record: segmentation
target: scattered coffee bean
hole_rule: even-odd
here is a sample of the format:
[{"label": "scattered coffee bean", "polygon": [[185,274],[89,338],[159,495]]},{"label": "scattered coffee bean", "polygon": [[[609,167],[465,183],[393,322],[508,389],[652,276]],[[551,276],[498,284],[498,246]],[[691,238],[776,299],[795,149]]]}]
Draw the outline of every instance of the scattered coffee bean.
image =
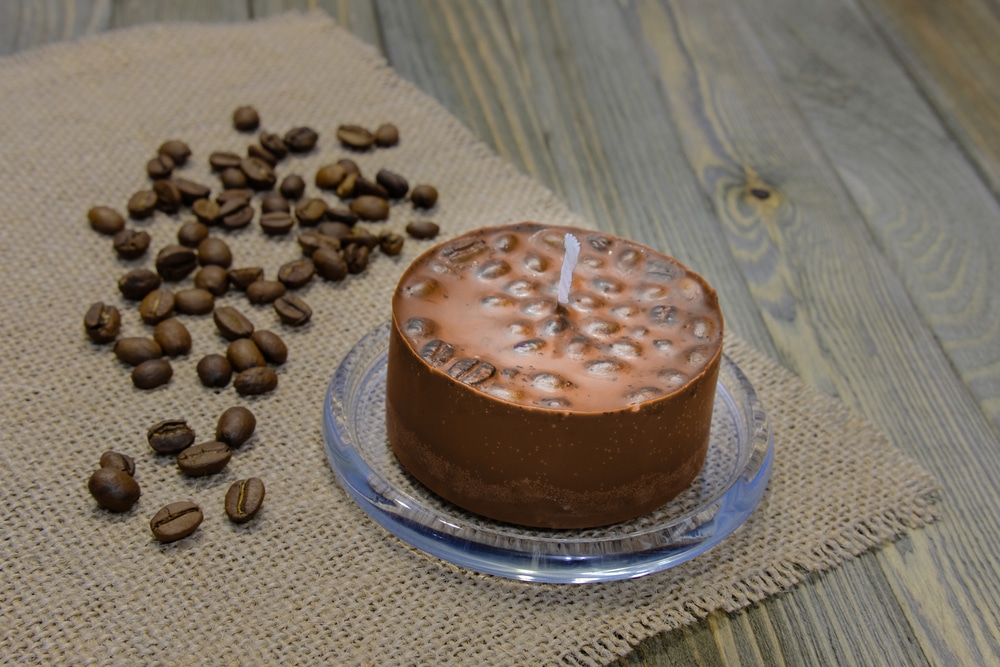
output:
[{"label": "scattered coffee bean", "polygon": [[272,167],[266,162],[258,158],[251,157],[241,159],[240,168],[247,177],[248,185],[255,190],[267,190],[272,188],[276,183],[276,176]]},{"label": "scattered coffee bean", "polygon": [[341,183],[347,175],[347,170],[343,165],[337,164],[331,164],[320,167],[315,176],[315,185],[321,189],[332,190],[336,189]]},{"label": "scattered coffee bean", "polygon": [[284,283],[276,280],[264,280],[262,279],[250,284],[246,289],[247,297],[251,304],[259,305],[272,303],[286,293],[287,289]]},{"label": "scattered coffee bean", "polygon": [[110,468],[123,471],[130,476],[134,477],[135,471],[135,466],[134,459],[130,456],[114,451],[110,450],[103,453],[98,464],[102,468]]},{"label": "scattered coffee bean", "polygon": [[127,203],[127,209],[131,218],[137,220],[146,219],[153,215],[157,204],[157,194],[152,190],[143,190],[135,193],[131,196]]},{"label": "scattered coffee bean", "polygon": [[262,506],[265,495],[265,488],[263,482],[258,478],[253,477],[248,479],[238,481],[232,484],[226,494],[224,502],[224,508],[229,519],[235,523],[241,524],[250,521],[258,512]]},{"label": "scattered coffee bean", "polygon": [[279,267],[277,276],[279,281],[285,285],[288,289],[297,289],[303,287],[311,281],[315,273],[315,267],[311,259],[304,257],[286,263]]},{"label": "scattered coffee bean", "polygon": [[199,506],[192,502],[182,501],[169,504],[158,510],[151,519],[150,527],[154,537],[159,543],[170,543],[181,539],[194,533],[203,521],[203,515]]},{"label": "scattered coffee bean", "polygon": [[227,268],[231,265],[233,257],[230,249],[226,242],[217,238],[209,237],[200,242],[197,247],[197,260],[199,264],[203,266],[210,265],[215,265]]},{"label": "scattered coffee bean", "polygon": [[285,143],[290,151],[296,153],[302,153],[312,150],[315,146],[318,140],[318,134],[312,129],[308,127],[296,127],[287,131],[283,138]]},{"label": "scattered coffee bean", "polygon": [[175,213],[180,210],[183,203],[182,195],[180,190],[172,180],[166,179],[162,179],[153,182],[153,190],[157,196],[156,207],[157,209],[169,214]]},{"label": "scattered coffee bean", "polygon": [[375,136],[368,130],[360,126],[348,124],[339,126],[337,133],[337,137],[344,146],[359,150],[365,150],[371,147],[375,142]]},{"label": "scattered coffee bean", "polygon": [[91,474],[88,483],[88,489],[93,497],[102,508],[118,513],[129,511],[141,495],[140,487],[133,477],[125,471],[111,467],[100,467]]},{"label": "scattered coffee bean", "polygon": [[355,215],[354,222],[338,221],[331,221],[323,222],[318,225],[317,230],[321,234],[335,238],[341,241],[343,246],[343,240],[351,236],[352,231],[352,227],[357,220]]},{"label": "scattered coffee bean", "polygon": [[113,236],[125,228],[125,219],[115,210],[106,206],[95,206],[90,209],[87,215],[89,223],[92,229],[102,234]]},{"label": "scattered coffee bean", "polygon": [[151,359],[141,363],[134,368],[131,375],[132,381],[134,386],[140,389],[152,389],[163,385],[169,382],[173,374],[173,369],[169,362],[164,359]]},{"label": "scattered coffee bean", "polygon": [[118,284],[119,290],[126,299],[135,301],[140,300],[154,290],[160,287],[162,280],[159,275],[147,269],[132,269],[125,274],[119,279]]},{"label": "scattered coffee bean", "polygon": [[120,331],[121,322],[120,313],[116,307],[107,305],[101,302],[96,302],[87,309],[84,318],[84,329],[91,341],[101,344],[114,341]]},{"label": "scattered coffee bean", "polygon": [[231,214],[222,217],[222,225],[228,229],[239,229],[245,227],[250,224],[254,216],[254,210],[248,205],[240,208]]},{"label": "scattered coffee bean", "polygon": [[342,199],[348,199],[355,196],[355,187],[357,182],[360,177],[359,173],[352,172],[345,175],[345,176],[335,190],[338,197]]},{"label": "scattered coffee bean", "polygon": [[257,158],[267,163],[273,168],[277,165],[279,158],[260,145],[255,144],[248,147],[247,152],[248,157]]},{"label": "scattered coffee bean", "polygon": [[261,212],[265,214],[273,212],[281,212],[290,213],[291,207],[287,199],[280,194],[272,192],[265,195],[261,198],[260,203]]},{"label": "scattered coffee bean", "polygon": [[280,159],[286,157],[289,151],[288,146],[280,136],[274,133],[261,132],[259,136],[260,145],[273,155]]},{"label": "scattered coffee bean", "polygon": [[367,195],[362,195],[350,203],[350,211],[363,220],[370,220],[374,221],[387,219],[389,215],[389,204],[384,198]]},{"label": "scattered coffee bean", "polygon": [[387,189],[380,184],[359,176],[354,185],[353,194],[356,196],[370,195],[384,199],[389,199],[389,194]]},{"label": "scattered coffee bean", "polygon": [[266,365],[266,361],[254,342],[249,338],[240,338],[231,342],[227,348],[226,356],[235,372],[241,372],[247,369]]},{"label": "scattered coffee bean", "polygon": [[295,220],[288,212],[282,211],[272,211],[262,215],[260,219],[260,225],[263,232],[268,235],[273,236],[277,236],[287,234],[294,226]]},{"label": "scattered coffee bean", "polygon": [[184,178],[174,177],[173,181],[180,192],[183,204],[191,206],[196,201],[203,199],[207,199],[211,194],[211,189],[207,186]]},{"label": "scattered coffee bean", "polygon": [[235,308],[230,306],[217,307],[213,312],[213,318],[220,333],[228,340],[232,341],[238,338],[248,337],[254,332],[254,326],[242,313]]},{"label": "scattered coffee bean", "polygon": [[349,173],[360,173],[360,169],[357,163],[353,160],[349,158],[343,158],[338,160],[336,164],[343,166],[347,171]]},{"label": "scattered coffee bean", "polygon": [[322,247],[326,247],[336,251],[342,247],[339,239],[319,233],[318,231],[307,231],[299,234],[297,241],[305,256],[310,257],[318,249]]},{"label": "scattered coffee bean", "polygon": [[169,156],[160,154],[156,157],[149,160],[146,165],[146,171],[148,176],[152,179],[162,179],[170,177],[175,166],[174,161]]},{"label": "scattered coffee bean", "polygon": [[379,126],[374,133],[376,145],[380,147],[389,147],[397,145],[399,141],[399,133],[397,127],[390,123],[386,123]]},{"label": "scattered coffee bean", "polygon": [[312,310],[304,300],[294,295],[287,294],[275,300],[273,307],[279,318],[283,323],[294,326],[300,326],[306,324],[312,316]]},{"label": "scattered coffee bean", "polygon": [[192,347],[192,339],[190,333],[183,323],[176,318],[172,317],[161,322],[155,326],[153,336],[154,340],[160,347],[165,356],[174,357],[189,353]]},{"label": "scattered coffee bean", "polygon": [[223,267],[215,265],[208,265],[198,270],[194,277],[194,283],[196,287],[203,289],[207,291],[214,296],[222,296],[228,291],[229,285],[228,271]]},{"label": "scattered coffee bean", "polygon": [[237,108],[233,113],[233,125],[236,130],[243,132],[249,132],[254,131],[260,126],[260,118],[257,111],[253,106],[245,105]]},{"label": "scattered coffee bean", "polygon": [[342,246],[345,248],[351,245],[363,245],[370,251],[378,246],[378,238],[366,229],[357,226],[351,229],[350,235],[341,239]]},{"label": "scattered coffee bean", "polygon": [[171,316],[175,309],[175,297],[171,291],[163,289],[156,289],[147,294],[141,301],[138,309],[140,317],[146,324],[155,325]]},{"label": "scattered coffee bean", "polygon": [[159,146],[158,153],[161,155],[167,155],[172,159],[176,166],[182,166],[186,163],[192,152],[190,148],[183,140],[172,139],[166,141]]},{"label": "scattered coffee bean", "polygon": [[357,223],[358,219],[357,215],[353,213],[350,209],[342,207],[332,207],[326,213],[327,220],[336,223],[342,223],[350,227]]},{"label": "scattered coffee bean", "polygon": [[438,235],[440,227],[432,221],[422,220],[409,222],[406,227],[406,232],[412,237],[418,239],[433,239]]},{"label": "scattered coffee bean", "polygon": [[247,188],[240,188],[222,191],[217,197],[215,201],[220,205],[220,215],[224,217],[250,204],[254,196],[254,191]]},{"label": "scattered coffee bean", "polygon": [[248,179],[245,173],[239,167],[231,167],[225,169],[220,172],[219,177],[220,182],[223,188],[227,190],[247,188],[248,184]]},{"label": "scattered coffee bean", "polygon": [[231,168],[239,168],[242,157],[235,153],[227,151],[217,151],[210,154],[209,159],[209,163],[212,169],[219,172]]},{"label": "scattered coffee bean", "polygon": [[251,336],[251,340],[256,344],[261,353],[267,361],[276,364],[282,364],[287,361],[288,353],[287,347],[283,340],[275,333],[268,330],[256,330]]},{"label": "scattered coffee bean", "polygon": [[395,256],[401,253],[404,243],[403,237],[397,234],[389,232],[385,232],[378,237],[378,242],[380,250],[385,254],[391,256]]},{"label": "scattered coffee bean", "polygon": [[413,188],[410,197],[411,201],[415,207],[427,209],[432,208],[436,203],[438,199],[438,193],[435,187],[430,185],[418,185]]},{"label": "scattered coffee bean", "polygon": [[262,267],[241,267],[243,268],[230,269],[228,273],[229,281],[231,285],[240,290],[246,290],[249,285],[263,278],[264,273]]},{"label": "scattered coffee bean", "polygon": [[237,392],[242,395],[259,395],[273,391],[277,387],[278,381],[277,375],[270,367],[257,367],[248,369],[237,374],[234,380],[234,386]]},{"label": "scattered coffee bean", "polygon": [[200,477],[215,474],[224,469],[231,459],[232,455],[231,451],[225,443],[214,441],[210,441],[188,447],[177,455],[177,464],[184,475],[194,477]]},{"label": "scattered coffee bean", "polygon": [[216,202],[206,198],[200,199],[192,203],[192,211],[198,220],[202,223],[208,226],[213,226],[218,224],[221,220],[220,213],[220,205]]},{"label": "scattered coffee bean", "polygon": [[241,406],[236,406],[226,409],[219,418],[215,434],[215,439],[235,449],[243,445],[253,435],[256,425],[256,419],[254,415],[248,408]]},{"label": "scattered coffee bean", "polygon": [[224,355],[218,354],[209,354],[202,358],[198,363],[196,368],[200,381],[204,386],[212,388],[220,388],[228,385],[232,377],[232,367],[228,360]]},{"label": "scattered coffee bean", "polygon": [[129,365],[136,366],[147,360],[158,359],[163,356],[163,352],[158,342],[153,338],[141,337],[126,337],[118,340],[113,349],[116,358]]},{"label": "scattered coffee bean", "polygon": [[319,275],[328,280],[335,281],[339,281],[345,278],[348,274],[348,269],[347,265],[339,251],[332,248],[320,247],[312,254],[312,259]]},{"label": "scattered coffee bean", "polygon": [[179,419],[162,420],[147,429],[147,441],[152,449],[158,453],[165,454],[176,454],[191,446],[194,442],[196,435],[194,429],[189,426],[185,420]]},{"label": "scattered coffee bean", "polygon": [[324,219],[327,213],[328,207],[324,200],[316,198],[308,198],[299,203],[295,210],[295,216],[302,226],[314,226]]},{"label": "scattered coffee bean", "polygon": [[301,176],[294,174],[290,174],[283,179],[279,186],[279,191],[282,196],[289,200],[297,200],[302,197],[305,190],[305,183]]},{"label": "scattered coffee bean", "polygon": [[358,274],[363,272],[367,267],[369,262],[370,250],[368,246],[363,244],[352,244],[345,247],[343,253],[344,261],[350,274]]},{"label": "scattered coffee bean", "polygon": [[176,291],[174,295],[176,312],[184,314],[195,315],[202,315],[207,314],[213,311],[215,298],[211,291],[203,288],[195,287]]},{"label": "scattered coffee bean", "polygon": [[389,198],[398,199],[404,198],[409,189],[409,185],[405,178],[400,175],[385,169],[381,169],[376,176],[376,182],[384,188]]},{"label": "scattered coffee bean", "polygon": [[198,260],[193,249],[177,244],[164,246],[158,253],[155,262],[157,272],[165,281],[179,281],[187,276],[197,268]]},{"label": "scattered coffee bean", "polygon": [[[209,229],[207,225],[195,220],[191,220],[182,224],[177,233],[177,237],[178,243],[186,247],[197,248],[198,244],[208,238],[209,233]],[[218,207],[212,201],[212,205]],[[203,202],[208,200],[199,200]]]}]

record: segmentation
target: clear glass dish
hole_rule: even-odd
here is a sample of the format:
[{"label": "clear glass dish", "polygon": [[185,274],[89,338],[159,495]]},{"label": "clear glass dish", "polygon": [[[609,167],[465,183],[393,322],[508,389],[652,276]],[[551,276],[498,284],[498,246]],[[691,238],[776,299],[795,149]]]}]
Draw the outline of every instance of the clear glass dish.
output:
[{"label": "clear glass dish", "polygon": [[393,455],[386,438],[384,415],[389,325],[387,321],[362,338],[346,356],[331,379],[324,407],[323,428],[328,459],[341,485],[364,512],[396,537],[428,554],[475,571],[527,581],[555,583],[582,583],[634,578],[669,568],[698,556],[724,540],[746,521],[761,499],[771,472],[774,442],[768,420],[752,386],[734,362],[724,356],[717,389],[709,449],[702,473],[685,492],[662,508],[636,519],[593,530],[549,530],[521,527],[490,520],[465,511],[437,497],[406,472]]}]

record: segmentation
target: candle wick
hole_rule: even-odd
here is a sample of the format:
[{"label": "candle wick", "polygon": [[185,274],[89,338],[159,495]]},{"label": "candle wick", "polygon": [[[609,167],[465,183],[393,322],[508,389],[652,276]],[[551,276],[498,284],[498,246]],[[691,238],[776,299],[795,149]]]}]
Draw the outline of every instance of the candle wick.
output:
[{"label": "candle wick", "polygon": [[573,271],[577,263],[581,247],[578,239],[572,233],[566,233],[564,237],[564,244],[565,252],[561,269],[557,296],[559,304],[568,304],[569,294],[572,281],[572,277]]}]

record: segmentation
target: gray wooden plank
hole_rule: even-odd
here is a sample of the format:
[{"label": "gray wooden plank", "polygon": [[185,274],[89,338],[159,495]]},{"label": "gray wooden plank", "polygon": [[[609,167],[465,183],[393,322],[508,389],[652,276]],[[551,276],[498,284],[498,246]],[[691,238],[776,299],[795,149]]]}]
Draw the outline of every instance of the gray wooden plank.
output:
[{"label": "gray wooden plank", "polygon": [[6,0],[0,3],[0,55],[5,55],[51,42],[66,41],[105,30],[110,21],[111,0]]},{"label": "gray wooden plank", "polygon": [[356,36],[384,53],[378,20],[372,0],[249,0],[250,14],[255,20],[290,11],[300,12],[321,10],[330,16],[341,26],[349,30]]},{"label": "gray wooden plank", "polygon": [[217,23],[245,21],[251,19],[250,8],[245,0],[114,0],[111,19],[111,27],[117,28],[156,22],[177,21],[208,22]]}]

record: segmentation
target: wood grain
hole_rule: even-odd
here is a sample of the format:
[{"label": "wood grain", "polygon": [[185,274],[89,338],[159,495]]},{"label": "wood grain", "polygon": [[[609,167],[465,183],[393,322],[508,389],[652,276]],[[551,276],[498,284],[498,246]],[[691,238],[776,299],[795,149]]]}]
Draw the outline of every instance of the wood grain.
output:
[{"label": "wood grain", "polygon": [[10,0],[0,3],[0,55],[5,55],[51,42],[66,41],[105,30],[110,22],[112,0]]}]

